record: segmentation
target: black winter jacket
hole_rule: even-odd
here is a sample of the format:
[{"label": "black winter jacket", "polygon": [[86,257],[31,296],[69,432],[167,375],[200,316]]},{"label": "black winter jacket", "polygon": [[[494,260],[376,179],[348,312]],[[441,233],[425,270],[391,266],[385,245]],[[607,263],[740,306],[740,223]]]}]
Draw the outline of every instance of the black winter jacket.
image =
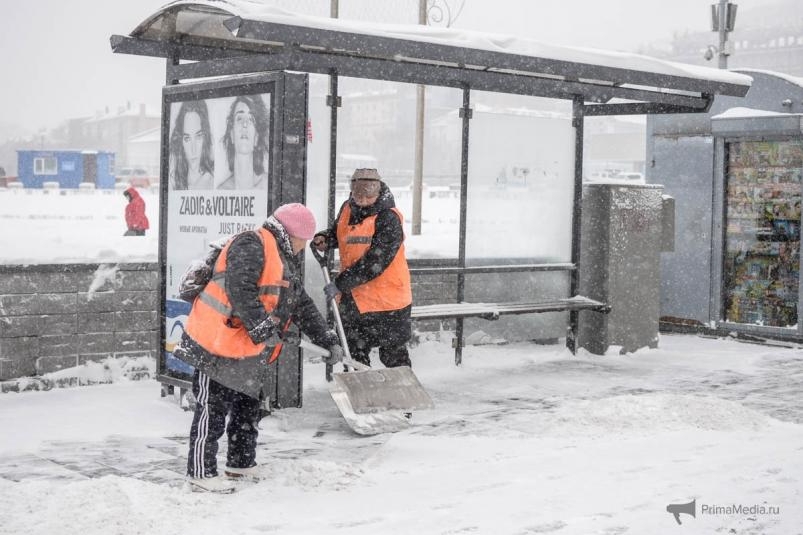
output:
[{"label": "black winter jacket", "polygon": [[334,281],[339,290],[345,294],[350,294],[352,289],[366,283],[380,275],[390,264],[395,257],[404,240],[404,234],[401,222],[395,213],[391,209],[395,207],[395,200],[388,186],[382,182],[379,197],[373,205],[366,207],[359,207],[351,198],[342,205],[332,227],[324,232],[320,233],[326,237],[328,248],[338,248],[337,231],[337,223],[340,219],[345,205],[350,204],[351,214],[349,224],[354,225],[358,224],[368,217],[376,215],[375,231],[371,244],[365,254],[360,259],[347,269],[338,274]]},{"label": "black winter jacket", "polygon": [[[289,287],[281,289],[277,309],[268,314],[258,297],[257,282],[263,269],[264,251],[262,242],[255,232],[244,232],[234,237],[227,254],[225,289],[232,307],[233,315],[240,319],[243,327],[255,343],[270,340],[278,341],[282,328],[289,319],[317,345],[327,348],[339,343],[337,335],[329,329],[323,317],[303,287],[300,257],[293,255],[289,236],[278,221],[271,217],[263,225],[275,238],[285,265],[284,279],[290,282]],[[219,357],[206,350],[185,332],[180,343],[174,350],[174,356],[196,367],[221,384],[256,398],[260,396],[267,370],[266,359],[272,353],[274,345],[269,344],[260,357],[248,359],[234,359]],[[275,328],[269,319],[269,315],[278,316],[281,320]],[[255,332],[260,332],[259,339],[255,338]],[[266,332],[264,325],[270,326]]]},{"label": "black winter jacket", "polygon": [[351,266],[338,274],[334,281],[341,294],[339,306],[342,319],[348,332],[371,330],[381,333],[385,344],[389,346],[397,346],[405,344],[411,337],[411,304],[399,310],[378,312],[360,313],[351,293],[352,289],[370,281],[378,276],[388,267],[395,257],[404,240],[404,234],[401,221],[391,209],[395,207],[395,200],[388,186],[383,181],[378,199],[373,205],[366,207],[359,207],[351,198],[342,205],[332,227],[321,233],[326,239],[328,248],[338,248],[337,223],[340,219],[346,203],[350,203],[351,214],[349,224],[358,224],[366,218],[376,214],[375,232],[370,245],[365,254]]}]

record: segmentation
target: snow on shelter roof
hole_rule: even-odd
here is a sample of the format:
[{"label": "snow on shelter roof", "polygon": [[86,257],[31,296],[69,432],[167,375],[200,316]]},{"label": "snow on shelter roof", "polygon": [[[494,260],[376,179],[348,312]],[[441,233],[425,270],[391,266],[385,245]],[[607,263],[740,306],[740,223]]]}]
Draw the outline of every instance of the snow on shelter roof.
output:
[{"label": "snow on shelter roof", "polygon": [[797,86],[803,88],[803,77],[797,77],[781,72],[763,69],[745,68],[736,68],[734,71],[750,75],[753,74],[761,74],[772,77],[778,78]]},{"label": "snow on shelter roof", "polygon": [[192,63],[168,65],[168,78],[176,80],[274,70],[291,70],[348,76],[570,99],[581,97],[584,102],[603,104],[615,99],[637,104],[613,104],[586,106],[589,115],[707,110],[714,95],[745,96],[753,79],[746,75],[717,69],[681,64],[629,53],[549,45],[532,40],[496,34],[419,25],[384,24],[309,16],[293,13],[252,0],[175,0],[154,13],[133,30],[129,37],[113,35],[110,42],[115,52],[197,61]]}]

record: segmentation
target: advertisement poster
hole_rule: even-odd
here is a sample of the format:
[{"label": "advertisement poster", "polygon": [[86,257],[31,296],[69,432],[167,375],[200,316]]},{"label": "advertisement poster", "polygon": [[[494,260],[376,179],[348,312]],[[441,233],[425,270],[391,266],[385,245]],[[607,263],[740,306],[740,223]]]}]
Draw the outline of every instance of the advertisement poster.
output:
[{"label": "advertisement poster", "polygon": [[180,339],[191,305],[178,298],[179,282],[192,260],[206,257],[211,243],[244,231],[258,228],[267,217],[271,162],[271,93],[260,93],[182,101],[169,103],[168,172],[166,233],[167,237],[165,291],[165,364],[169,370],[191,374],[191,367],[172,357],[172,349]]}]

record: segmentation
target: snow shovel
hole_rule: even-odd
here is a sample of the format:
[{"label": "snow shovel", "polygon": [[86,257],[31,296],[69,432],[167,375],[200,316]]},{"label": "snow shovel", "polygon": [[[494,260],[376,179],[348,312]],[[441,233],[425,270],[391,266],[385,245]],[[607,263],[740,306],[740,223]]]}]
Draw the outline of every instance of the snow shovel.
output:
[{"label": "snow shovel", "polygon": [[[404,366],[391,368],[375,369],[353,360],[350,353],[337,303],[333,298],[330,303],[337,331],[345,356],[343,364],[352,371],[333,374],[333,380],[330,384],[330,394],[347,423],[357,434],[366,435],[397,431],[410,427],[410,411],[428,409],[434,407],[431,397],[424,389],[410,367]],[[310,247],[314,256],[321,266],[325,283],[329,285],[330,279],[325,256],[319,253],[310,242]],[[317,353],[329,355],[326,350],[305,342],[301,347],[307,349],[317,348]]]}]

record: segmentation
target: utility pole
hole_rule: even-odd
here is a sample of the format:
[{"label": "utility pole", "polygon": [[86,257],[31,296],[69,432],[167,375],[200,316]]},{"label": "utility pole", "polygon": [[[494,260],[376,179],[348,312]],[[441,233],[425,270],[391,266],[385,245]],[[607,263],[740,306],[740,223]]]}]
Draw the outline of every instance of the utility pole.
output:
[{"label": "utility pole", "polygon": [[[424,136],[425,100],[425,86],[420,84],[416,86],[416,120],[415,141],[414,172],[412,188],[413,203],[412,210],[412,235],[421,235],[421,220],[423,177],[423,158]],[[419,0],[419,8],[418,23],[421,25],[427,25],[427,0]]]},{"label": "utility pole", "polygon": [[[338,111],[337,109],[340,103],[340,98],[338,94],[338,76],[336,70],[331,69],[329,79],[329,94],[327,97],[327,104],[330,108],[330,140],[329,155],[330,159],[329,166],[329,189],[332,194],[328,199],[327,208],[327,220],[330,224],[334,219],[335,215],[335,199],[336,183],[337,139]],[[337,19],[339,15],[339,0],[330,0],[330,18]]]},{"label": "utility pole", "polygon": [[727,20],[727,14],[728,0],[720,0],[719,5],[719,43],[718,66],[721,69],[727,69],[727,58],[726,50],[728,34],[724,21]]},{"label": "utility pole", "polygon": [[718,32],[719,39],[719,43],[718,47],[709,47],[705,54],[705,59],[712,59],[714,48],[718,56],[718,67],[721,69],[727,69],[728,57],[731,52],[728,42],[728,33],[734,31],[736,15],[738,6],[729,2],[728,0],[719,0],[720,3],[711,5],[711,9],[712,31]]}]

